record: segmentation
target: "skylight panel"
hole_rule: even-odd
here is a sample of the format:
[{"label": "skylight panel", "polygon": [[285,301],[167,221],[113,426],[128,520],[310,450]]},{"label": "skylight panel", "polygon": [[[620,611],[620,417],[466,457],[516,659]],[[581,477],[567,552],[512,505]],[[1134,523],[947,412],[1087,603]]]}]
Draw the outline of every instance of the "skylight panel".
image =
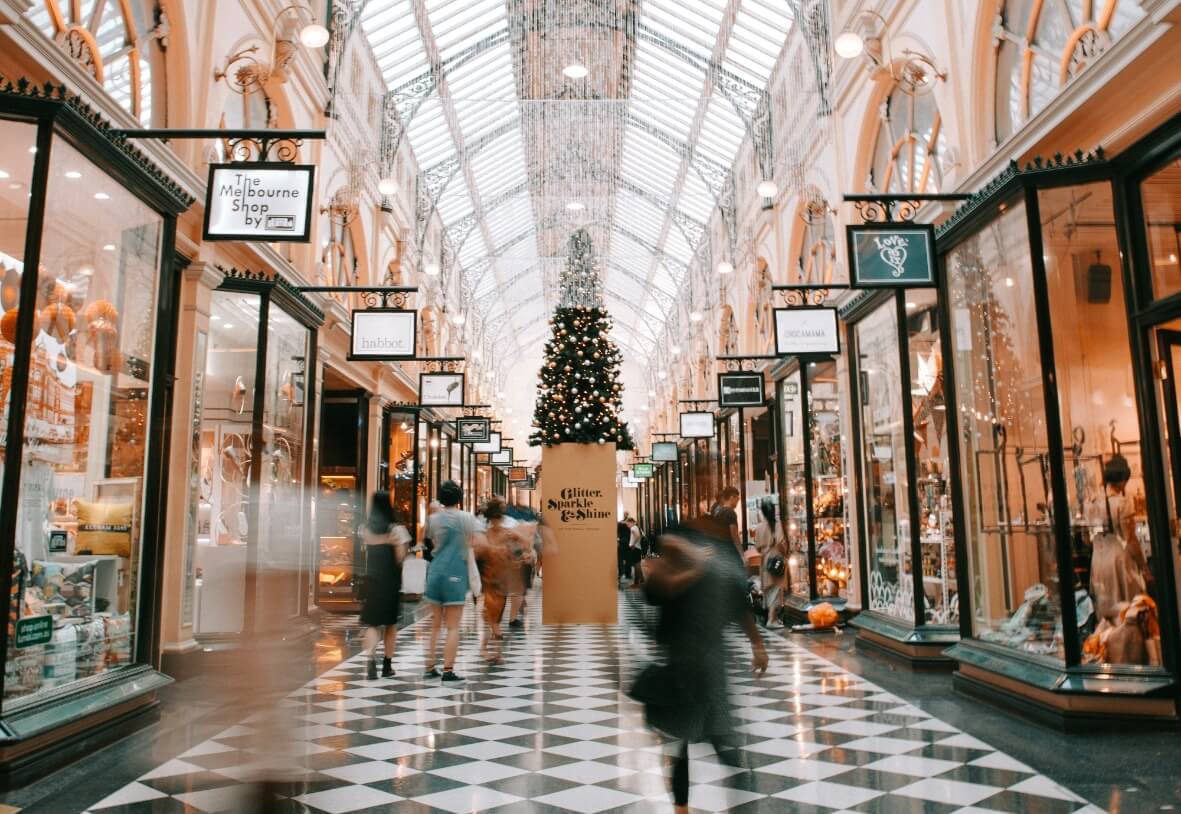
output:
[{"label": "skylight panel", "polygon": [[487,249],[479,228],[474,228],[460,248],[459,253],[460,265],[466,269],[474,266],[479,260],[487,255]]},{"label": "skylight panel", "polygon": [[450,224],[455,222],[471,213],[473,208],[471,195],[462,172],[457,170],[440,197],[437,207],[440,216],[444,223]]}]

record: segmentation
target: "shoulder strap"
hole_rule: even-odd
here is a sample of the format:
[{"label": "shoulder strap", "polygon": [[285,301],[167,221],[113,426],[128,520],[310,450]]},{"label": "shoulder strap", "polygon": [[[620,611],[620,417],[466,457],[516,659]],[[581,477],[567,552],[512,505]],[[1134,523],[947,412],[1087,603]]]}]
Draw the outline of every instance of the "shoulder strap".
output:
[{"label": "shoulder strap", "polygon": [[1117,534],[1114,524],[1110,504],[1111,496],[1105,493],[1105,506],[1107,518],[1107,531],[1113,534]]}]

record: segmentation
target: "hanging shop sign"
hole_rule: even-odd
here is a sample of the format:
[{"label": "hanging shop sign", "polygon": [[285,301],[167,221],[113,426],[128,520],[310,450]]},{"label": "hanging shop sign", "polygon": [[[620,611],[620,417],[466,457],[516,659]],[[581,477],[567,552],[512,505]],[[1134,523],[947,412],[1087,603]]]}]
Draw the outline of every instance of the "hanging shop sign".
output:
[{"label": "hanging shop sign", "polygon": [[498,431],[490,431],[488,440],[484,442],[478,442],[473,444],[472,450],[476,453],[481,453],[494,454],[501,451],[501,445],[502,433]]},{"label": "hanging shop sign", "polygon": [[936,285],[935,234],[933,224],[868,223],[847,226],[848,250],[852,268],[852,285],[856,287],[932,287]]},{"label": "hanging shop sign", "polygon": [[676,442],[654,442],[651,447],[651,460],[658,463],[667,462],[677,462],[678,458],[678,448]]},{"label": "hanging shop sign", "polygon": [[621,480],[621,486],[624,488],[628,488],[633,489],[637,488],[641,485],[640,481],[636,480],[629,474],[625,473]]},{"label": "hanging shop sign", "polygon": [[692,411],[680,413],[680,433],[683,438],[712,438],[715,434],[715,422],[713,413],[705,411]]},{"label": "hanging shop sign", "polygon": [[490,464],[498,466],[511,466],[513,461],[513,450],[510,446],[492,454],[490,460]]},{"label": "hanging shop sign", "polygon": [[294,164],[281,162],[210,164],[205,206],[203,240],[211,241],[309,242],[315,171],[314,165]]},{"label": "hanging shop sign", "polygon": [[774,316],[776,351],[780,355],[831,355],[839,353],[839,326],[837,309],[829,307],[775,308]]},{"label": "hanging shop sign", "polygon": [[419,382],[419,406],[461,407],[464,403],[464,373],[420,373]]},{"label": "hanging shop sign", "polygon": [[413,358],[416,354],[417,311],[408,309],[364,309],[352,311],[350,360],[379,361],[392,361]]},{"label": "hanging shop sign", "polygon": [[765,405],[764,379],[761,372],[732,372],[718,374],[718,390],[720,407],[759,407]]},{"label": "hanging shop sign", "polygon": [[509,469],[508,478],[511,485],[515,486],[522,482],[528,481],[529,476],[527,467],[514,466]]},{"label": "hanging shop sign", "polygon": [[[457,419],[456,426],[457,440],[462,443],[477,444],[487,444],[491,438],[491,424],[489,419],[481,417],[465,417]],[[474,449],[474,451],[491,451],[487,450]]]},{"label": "hanging shop sign", "polygon": [[651,478],[654,474],[654,464],[650,463],[634,463],[632,470],[632,477],[635,479],[646,479]]}]

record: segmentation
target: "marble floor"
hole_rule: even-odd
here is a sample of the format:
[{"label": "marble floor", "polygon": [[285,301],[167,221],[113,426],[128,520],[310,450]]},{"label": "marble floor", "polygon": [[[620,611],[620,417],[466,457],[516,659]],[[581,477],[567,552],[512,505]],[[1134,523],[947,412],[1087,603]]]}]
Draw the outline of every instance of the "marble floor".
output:
[{"label": "marble floor", "polygon": [[[365,680],[363,658],[351,655],[279,701],[282,718],[289,723],[281,743],[262,745],[250,717],[227,727],[99,799],[78,798],[78,810],[106,814],[141,812],[237,812],[250,810],[252,787],[242,783],[273,764],[298,767],[272,790],[279,796],[267,811],[348,813],[397,812],[671,812],[667,781],[671,746],[645,727],[641,709],[624,694],[635,669],[656,657],[643,623],[647,611],[629,594],[621,594],[621,624],[609,627],[539,625],[540,596],[534,598],[526,627],[507,636],[503,666],[485,667],[476,654],[477,621],[470,605],[465,611],[464,643],[457,669],[467,680],[458,686],[423,680],[424,621],[401,632],[393,679]],[[965,813],[1093,814],[1103,810],[1021,761],[783,635],[767,635],[772,668],[758,679],[747,671],[749,649],[739,637],[732,642],[731,687],[745,767],[726,765],[707,746],[693,747],[691,806],[698,812]]]}]

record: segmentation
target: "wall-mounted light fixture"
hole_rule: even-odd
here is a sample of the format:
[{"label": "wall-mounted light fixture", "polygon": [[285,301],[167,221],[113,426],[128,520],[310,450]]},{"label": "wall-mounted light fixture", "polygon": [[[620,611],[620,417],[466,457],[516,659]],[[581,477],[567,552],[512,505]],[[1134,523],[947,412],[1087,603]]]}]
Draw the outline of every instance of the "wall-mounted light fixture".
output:
[{"label": "wall-mounted light fixture", "polygon": [[320,48],[327,44],[330,38],[328,29],[313,18],[309,9],[302,4],[292,4],[280,10],[273,21],[269,43],[256,41],[228,56],[224,67],[215,70],[214,75],[216,81],[225,80],[228,87],[238,93],[245,95],[258,91],[274,76],[283,77],[297,50],[297,43],[309,48]]},{"label": "wall-mounted light fixture", "polygon": [[897,60],[893,57],[890,45],[888,23],[882,15],[876,11],[866,10],[857,14],[850,20],[849,27],[834,39],[834,49],[838,56],[849,60],[863,56],[872,70],[885,70],[897,86],[905,92],[915,96],[924,95],[932,91],[937,80],[946,80],[946,73],[938,70],[932,58],[922,53],[909,49],[904,49]]}]

